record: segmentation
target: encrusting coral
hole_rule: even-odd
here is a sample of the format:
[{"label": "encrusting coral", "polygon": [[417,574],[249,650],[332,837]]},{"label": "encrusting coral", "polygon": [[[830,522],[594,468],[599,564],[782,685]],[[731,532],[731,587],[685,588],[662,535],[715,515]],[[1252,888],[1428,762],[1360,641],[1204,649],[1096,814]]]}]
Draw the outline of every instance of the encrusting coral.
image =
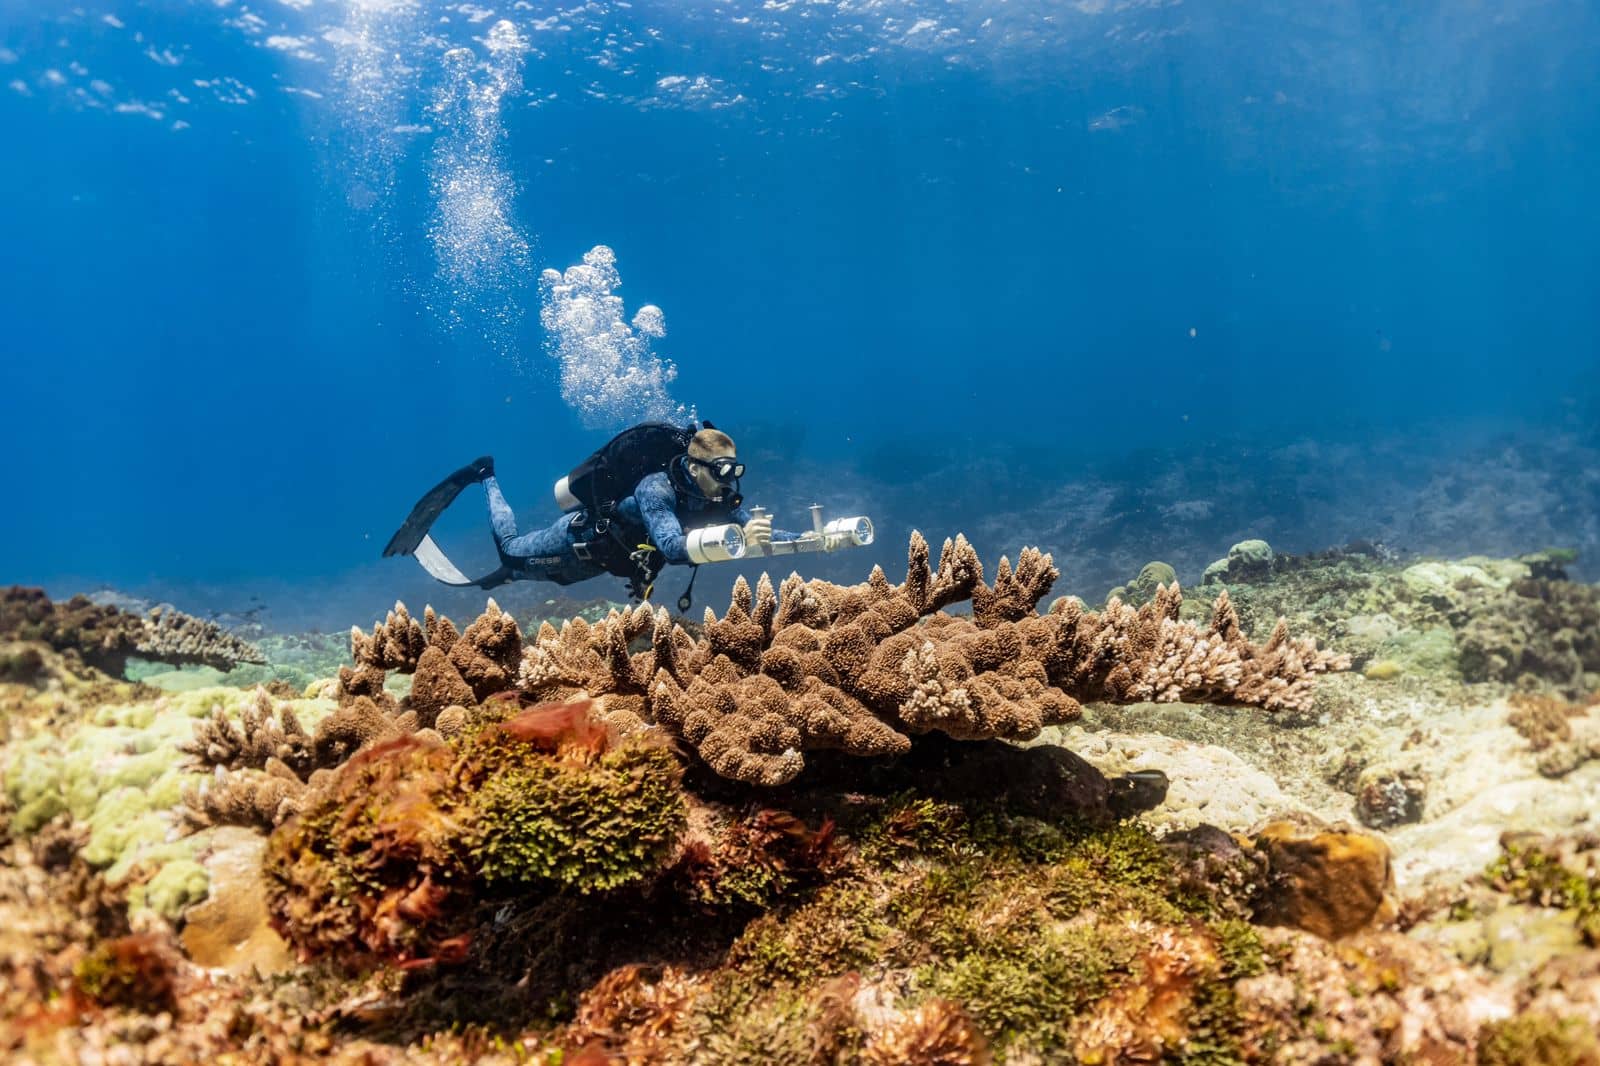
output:
[{"label": "encrusting coral", "polygon": [[[1247,642],[1224,590],[1205,629],[1178,620],[1182,596],[1176,585],[1159,587],[1151,603],[1137,608],[1112,600],[1101,613],[1066,598],[1041,615],[1036,608],[1059,574],[1047,554],[1024,548],[1015,568],[1002,557],[993,585],[986,584],[977,554],[963,536],[946,542],[934,568],[925,539],[912,534],[906,579],[896,586],[876,567],[865,584],[842,586],[792,575],[776,590],[764,574],[754,591],[741,577],[723,616],[707,610],[699,638],[643,605],[591,624],[577,618],[557,629],[544,623],[525,649],[512,619],[493,605],[458,638],[430,613],[422,627],[400,606],[370,634],[352,635],[357,667],[341,675],[343,691],[381,698],[384,669],[415,670],[410,706],[425,724],[449,705],[467,705],[514,686],[533,700],[585,695],[599,699],[608,721],[622,733],[653,724],[686,741],[716,773],[734,780],[771,787],[792,781],[805,766],[805,752],[832,748],[857,756],[904,755],[914,735],[937,731],[958,739],[1031,739],[1044,727],[1079,718],[1083,702],[1188,701],[1293,709],[1308,707],[1314,675],[1347,667],[1347,659],[1290,636],[1281,623],[1262,646]],[[971,616],[946,614],[945,608],[970,599]]]}]

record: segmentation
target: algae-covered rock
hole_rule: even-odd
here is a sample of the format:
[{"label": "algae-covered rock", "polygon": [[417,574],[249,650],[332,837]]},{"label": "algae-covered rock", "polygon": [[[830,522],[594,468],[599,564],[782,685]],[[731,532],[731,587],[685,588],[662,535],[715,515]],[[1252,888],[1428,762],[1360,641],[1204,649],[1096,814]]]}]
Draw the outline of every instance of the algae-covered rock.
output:
[{"label": "algae-covered rock", "polygon": [[1576,563],[1579,557],[1579,551],[1571,548],[1548,548],[1539,551],[1527,553],[1517,557],[1515,561],[1527,567],[1531,578],[1542,580],[1568,580],[1566,569]]},{"label": "algae-covered rock", "polygon": [[1161,833],[1180,832],[1206,824],[1240,831],[1282,815],[1305,812],[1303,805],[1285,794],[1270,775],[1253,766],[1227,748],[1148,733],[1092,732],[1076,726],[1060,730],[1058,743],[1082,757],[1108,777],[1158,770],[1165,774],[1169,783],[1162,803],[1141,818],[1142,823]]},{"label": "algae-covered rock", "polygon": [[1600,689],[1600,587],[1561,581],[1522,580],[1496,592],[1477,596],[1460,633],[1462,674],[1467,680],[1546,684],[1574,698]]},{"label": "algae-covered rock", "polygon": [[1483,875],[1486,882],[1515,901],[1560,909],[1569,913],[1571,923],[1587,945],[1600,948],[1600,837],[1593,834],[1560,835],[1520,833],[1507,835],[1501,839],[1502,853]]},{"label": "algae-covered rock", "polygon": [[1366,832],[1315,829],[1284,820],[1263,826],[1249,838],[1251,846],[1265,856],[1272,878],[1257,907],[1257,919],[1267,924],[1290,925],[1330,939],[1346,936],[1371,926],[1392,911],[1394,882],[1388,846],[1379,838]]},{"label": "algae-covered rock", "polygon": [[1411,628],[1401,629],[1380,644],[1378,650],[1381,660],[1393,663],[1402,674],[1421,677],[1452,678],[1459,675],[1458,661],[1459,654],[1455,636],[1450,628],[1443,626],[1432,626],[1420,630]]},{"label": "algae-covered rock", "polygon": [[667,748],[644,741],[617,744],[583,702],[537,708],[480,729],[453,746],[425,733],[403,735],[361,750],[305,800],[300,813],[273,832],[265,859],[270,913],[275,927],[304,954],[353,951],[352,944],[379,958],[409,960],[462,949],[460,923],[480,891],[536,898],[564,890],[581,895],[637,884],[662,871],[686,819],[678,760]]},{"label": "algae-covered rock", "polygon": [[1208,565],[1202,576],[1202,585],[1220,582],[1240,582],[1245,583],[1261,580],[1271,575],[1275,554],[1267,542],[1259,539],[1251,539],[1236,543],[1230,548],[1227,556]]},{"label": "algae-covered rock", "polygon": [[1409,598],[1446,614],[1460,614],[1469,594],[1475,592],[1504,590],[1513,582],[1530,576],[1529,566],[1512,560],[1498,560],[1480,556],[1471,556],[1460,560],[1429,560],[1406,567],[1399,575],[1401,585]]},{"label": "algae-covered rock", "polygon": [[1577,929],[1575,911],[1513,903],[1498,908],[1482,920],[1482,936],[1486,951],[1483,961],[1492,971],[1514,977],[1526,977],[1551,959],[1576,952],[1583,947],[1583,938]]},{"label": "algae-covered rock", "polygon": [[1600,1039],[1591,1021],[1579,1015],[1568,1016],[1541,1010],[1529,1010],[1507,1019],[1494,1021],[1484,1027],[1479,1038],[1479,1066],[1600,1066]]},{"label": "algae-covered rock", "polygon": [[473,795],[470,804],[476,823],[470,846],[477,874],[489,885],[551,883],[581,893],[606,891],[640,881],[660,868],[683,826],[685,811],[677,786],[681,770],[676,758],[665,749],[629,745],[602,754],[594,762],[572,766],[553,759],[507,759]]}]

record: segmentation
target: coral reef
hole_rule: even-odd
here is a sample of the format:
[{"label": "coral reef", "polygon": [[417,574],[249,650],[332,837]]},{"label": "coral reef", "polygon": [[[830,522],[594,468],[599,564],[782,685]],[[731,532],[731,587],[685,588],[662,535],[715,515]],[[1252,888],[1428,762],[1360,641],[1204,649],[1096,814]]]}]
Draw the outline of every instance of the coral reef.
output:
[{"label": "coral reef", "polygon": [[1465,680],[1515,682],[1526,676],[1550,684],[1570,697],[1600,690],[1600,588],[1567,581],[1528,577],[1511,582],[1503,589],[1473,589],[1464,608],[1468,616],[1460,630],[1461,669]]},{"label": "coral reef", "polygon": [[0,638],[44,643],[57,650],[75,652],[83,662],[114,676],[121,676],[131,656],[175,664],[197,663],[220,668],[262,661],[261,650],[223,630],[220,626],[165,606],[157,606],[142,617],[108,605],[97,605],[85,596],[76,596],[63,603],[52,603],[42,589],[13,586],[0,591]]},{"label": "coral reef", "polygon": [[219,706],[194,727],[193,736],[179,745],[195,768],[212,770],[211,776],[188,787],[184,793],[187,820],[194,826],[229,825],[276,826],[300,809],[315,774],[338,767],[367,745],[416,732],[415,713],[399,713],[392,698],[381,706],[366,695],[346,699],[345,703],[320,716],[311,734],[302,725],[291,702],[276,706],[264,688],[257,687],[253,696],[234,716]]},{"label": "coral reef", "polygon": [[[905,581],[738,583],[728,610],[692,624],[641,608],[522,630],[494,603],[468,627],[401,608],[351,639],[351,663],[317,683],[162,692],[105,678],[41,641],[3,644],[0,824],[0,1055],[19,1061],[300,1061],[553,1063],[1590,1062],[1600,1010],[1599,846],[1584,828],[1600,766],[1586,755],[1593,705],[1556,694],[1567,679],[1462,681],[1463,634],[1526,581],[1560,582],[1558,563],[1525,558],[1404,567],[1376,554],[1266,555],[1186,601],[1158,568],[1096,613],[1069,598],[1038,612],[1056,574],[1047,556],[1027,551],[987,584],[968,545],[952,540],[935,566],[915,539]],[[1400,668],[1379,680],[1336,672],[1340,654]],[[1356,816],[1388,830],[1387,840],[1339,823]],[[1327,638],[1332,652],[1286,638],[1288,629]],[[1494,836],[1529,817],[1544,831]]]},{"label": "coral reef", "polygon": [[[225,688],[163,694],[131,684],[77,679],[67,656],[48,661],[51,675],[39,691],[23,698],[19,686],[0,686],[0,703],[7,706],[12,733],[0,764],[8,832],[28,836],[64,814],[86,829],[83,856],[112,882],[125,885],[129,904],[136,910],[157,909],[172,917],[206,894],[205,878],[193,861],[205,842],[203,837],[181,838],[180,797],[196,790],[202,778],[186,768],[182,747],[192,739],[197,724],[259,704],[262,696]],[[324,700],[297,700],[290,703],[290,713],[301,721],[316,722],[332,706]]]},{"label": "coral reef", "polygon": [[1264,545],[1255,564],[1240,571],[1218,564],[1201,589],[1226,588],[1247,632],[1260,631],[1285,616],[1294,630],[1351,653],[1354,664],[1373,680],[1459,676],[1462,680],[1548,687],[1573,699],[1600,689],[1600,587],[1569,581],[1556,553],[1538,552],[1507,560],[1473,556],[1455,560],[1424,560],[1401,566],[1383,555],[1345,549],[1300,556],[1274,552]]}]

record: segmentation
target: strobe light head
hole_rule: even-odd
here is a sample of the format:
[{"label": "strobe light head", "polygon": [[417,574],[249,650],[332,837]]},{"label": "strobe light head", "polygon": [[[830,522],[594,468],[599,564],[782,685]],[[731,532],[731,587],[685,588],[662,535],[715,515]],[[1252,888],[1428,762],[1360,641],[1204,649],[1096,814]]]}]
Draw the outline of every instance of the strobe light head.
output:
[{"label": "strobe light head", "polygon": [[863,516],[855,516],[836,519],[827,522],[823,531],[831,546],[867,546],[874,542],[874,528],[870,518]]},{"label": "strobe light head", "polygon": [[686,534],[686,550],[692,563],[700,564],[741,559],[745,555],[746,546],[742,528],[737,524],[724,524],[692,530]]}]

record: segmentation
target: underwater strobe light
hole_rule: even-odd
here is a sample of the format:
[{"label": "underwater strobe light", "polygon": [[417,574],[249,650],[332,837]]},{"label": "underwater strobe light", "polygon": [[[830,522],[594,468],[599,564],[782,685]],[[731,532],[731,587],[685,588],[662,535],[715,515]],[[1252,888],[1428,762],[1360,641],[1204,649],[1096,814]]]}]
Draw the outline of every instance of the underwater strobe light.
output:
[{"label": "underwater strobe light", "polygon": [[[772,556],[840,550],[846,548],[867,546],[873,543],[875,536],[873,524],[867,516],[852,516],[824,522],[821,505],[813,504],[810,508],[813,528],[790,541],[771,541],[761,546],[752,546],[745,540],[742,528],[736,524],[718,525],[690,531],[687,535],[687,551],[692,562],[698,564],[742,559],[751,554]],[[752,517],[771,517],[763,507],[751,507]]]},{"label": "underwater strobe light", "polygon": [[874,530],[871,520],[863,515],[832,520],[824,526],[823,536],[833,542],[833,547],[867,546],[874,542]]},{"label": "underwater strobe light", "polygon": [[736,560],[745,556],[746,543],[742,528],[736,524],[724,524],[692,530],[686,534],[686,550],[691,562],[698,564]]}]

